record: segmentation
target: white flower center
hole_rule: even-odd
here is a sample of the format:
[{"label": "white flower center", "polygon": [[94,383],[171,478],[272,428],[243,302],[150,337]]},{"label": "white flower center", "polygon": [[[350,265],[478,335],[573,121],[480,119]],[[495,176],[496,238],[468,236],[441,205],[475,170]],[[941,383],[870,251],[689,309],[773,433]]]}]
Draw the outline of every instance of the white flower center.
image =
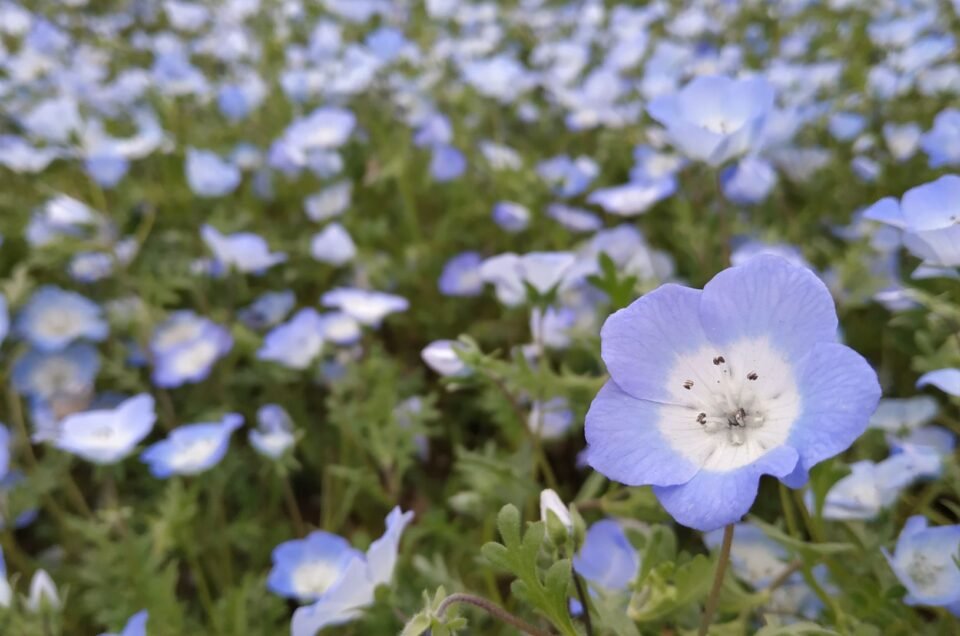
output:
[{"label": "white flower center", "polygon": [[203,463],[216,449],[220,443],[219,439],[211,437],[206,439],[197,439],[189,443],[181,445],[172,455],[169,462],[170,466],[177,470],[191,469]]},{"label": "white flower center", "polygon": [[710,346],[681,356],[668,374],[668,385],[672,398],[671,403],[663,406],[659,423],[660,431],[676,451],[696,465],[708,470],[724,471],[736,469],[753,462],[768,451],[784,443],[800,411],[801,402],[791,366],[782,354],[765,339],[740,341],[724,347],[722,351]]},{"label": "white flower center", "polygon": [[939,565],[930,561],[925,554],[919,553],[914,555],[913,559],[907,567],[907,572],[910,577],[917,586],[924,590],[931,590],[936,588],[939,582],[941,575],[946,569],[945,565],[941,564]]},{"label": "white flower center", "polygon": [[82,322],[82,318],[76,313],[68,309],[60,308],[47,310],[43,312],[37,317],[33,327],[35,333],[47,338],[52,338],[74,336],[77,332],[77,325]]},{"label": "white flower center", "polygon": [[173,361],[173,368],[178,375],[191,375],[198,372],[212,363],[216,358],[218,351],[216,346],[213,342],[207,341],[200,341],[191,346],[177,352]]},{"label": "white flower center", "polygon": [[342,572],[338,564],[327,561],[319,560],[306,563],[298,567],[292,574],[292,583],[294,591],[302,598],[315,598],[323,595],[337,580]]}]

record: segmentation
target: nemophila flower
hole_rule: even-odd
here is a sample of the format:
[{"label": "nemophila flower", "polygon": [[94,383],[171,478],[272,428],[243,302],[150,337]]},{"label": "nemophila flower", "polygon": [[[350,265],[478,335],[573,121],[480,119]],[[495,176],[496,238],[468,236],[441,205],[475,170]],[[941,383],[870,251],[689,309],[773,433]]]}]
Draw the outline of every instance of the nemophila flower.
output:
[{"label": "nemophila flower", "polygon": [[330,185],[319,192],[305,199],[304,206],[307,216],[314,221],[323,221],[343,214],[351,203],[353,184],[349,181],[341,181]]},{"label": "nemophila flower", "polygon": [[881,394],[875,373],[860,355],[837,342],[837,321],[833,301],[823,283],[810,271],[773,256],[761,255],[717,275],[701,291],[672,284],[664,285],[609,317],[601,332],[602,355],[611,377],[594,400],[586,417],[587,462],[610,479],[631,485],[654,485],[654,493],[670,514],[683,525],[706,531],[738,521],[754,503],[761,474],[773,475],[794,488],[804,484],[810,467],[843,451],[863,432]]},{"label": "nemophila flower", "polygon": [[930,425],[917,428],[904,433],[897,434],[887,433],[886,439],[892,453],[914,450],[923,451],[937,455],[941,460],[948,460],[956,445],[956,437],[953,432],[943,427]]},{"label": "nemophila flower", "polygon": [[286,253],[272,253],[266,241],[260,236],[253,233],[243,232],[226,235],[222,234],[213,227],[205,224],[201,228],[201,236],[208,247],[213,253],[218,265],[227,269],[235,269],[241,272],[258,274],[275,265],[286,261],[287,257]]},{"label": "nemophila flower", "polygon": [[501,54],[485,59],[473,59],[461,64],[461,72],[465,81],[473,87],[480,94],[497,100],[503,103],[509,103],[514,101],[521,95],[533,87],[536,82],[535,76],[513,57],[507,54]]},{"label": "nemophila flower", "polygon": [[587,210],[559,203],[553,203],[547,206],[547,216],[558,222],[567,229],[573,232],[583,233],[590,232],[595,232],[603,227],[603,221],[599,216]]},{"label": "nemophila flower", "polygon": [[920,126],[913,122],[900,125],[889,122],[883,125],[882,131],[884,140],[890,153],[896,161],[902,162],[914,156],[920,144],[922,133]]},{"label": "nemophila flower", "polygon": [[698,76],[677,93],[657,97],[648,104],[648,111],[652,118],[664,126],[672,144],[690,158],[716,166],[749,150],[756,140],[774,103],[774,88],[763,78],[736,79],[720,76]]},{"label": "nemophila flower", "polygon": [[143,610],[133,615],[127,622],[122,631],[118,634],[112,633],[106,633],[100,635],[102,636],[147,636],[146,630],[149,614],[147,610]]},{"label": "nemophila flower", "polygon": [[10,435],[9,430],[4,424],[0,423],[0,479],[7,475],[10,467]]},{"label": "nemophila flower", "polygon": [[280,323],[289,313],[296,303],[295,294],[289,290],[267,292],[257,298],[252,304],[238,312],[238,319],[250,328],[257,330],[268,328]]},{"label": "nemophila flower", "polygon": [[784,243],[767,243],[750,239],[739,241],[735,238],[735,247],[731,253],[730,259],[731,265],[738,266],[761,254],[771,255],[779,257],[798,267],[803,267],[813,270],[812,266],[806,259],[799,248],[793,245]]},{"label": "nemophila flower", "polygon": [[18,334],[38,349],[44,351],[54,351],[61,350],[77,339],[100,341],[106,338],[109,328],[100,306],[82,295],[51,286],[44,286],[33,294],[18,314],[16,328]]},{"label": "nemophila flower", "polygon": [[48,609],[56,611],[61,608],[61,601],[55,584],[47,572],[42,569],[38,569],[34,574],[31,580],[29,590],[29,594],[25,601],[25,606],[28,611],[32,613],[38,613]]},{"label": "nemophila flower", "polygon": [[578,321],[581,317],[574,308],[563,306],[550,306],[543,310],[538,307],[532,309],[530,319],[530,329],[534,342],[543,347],[562,349],[568,347],[571,341],[571,332],[578,325]]},{"label": "nemophila flower", "polygon": [[928,520],[918,515],[909,518],[900,534],[893,554],[882,548],[883,553],[898,579],[908,592],[903,601],[909,605],[945,606],[955,615],[960,616],[960,568],[956,561],[960,539],[960,525],[928,527]]},{"label": "nemophila flower", "polygon": [[557,196],[565,198],[577,196],[585,191],[600,173],[600,168],[596,161],[586,156],[580,156],[573,158],[565,155],[561,155],[544,161],[537,165],[537,173],[550,185]]},{"label": "nemophila flower", "polygon": [[100,367],[100,359],[96,349],[86,343],[76,343],[60,351],[45,352],[34,349],[24,354],[14,363],[12,381],[15,388],[21,394],[40,401],[49,402],[58,398],[85,395],[91,392]]},{"label": "nemophila flower", "polygon": [[113,189],[127,173],[129,169],[130,163],[125,157],[114,155],[92,155],[87,158],[84,163],[85,170],[88,174],[101,188],[108,189]]},{"label": "nemophila flower", "polygon": [[492,213],[492,218],[497,225],[506,231],[512,233],[519,232],[527,228],[530,222],[531,214],[528,208],[520,204],[508,201],[501,201],[494,205]]},{"label": "nemophila flower", "polygon": [[451,181],[458,178],[465,172],[467,164],[466,158],[460,150],[453,146],[445,144],[441,144],[433,147],[429,169],[431,175],[434,180],[439,183],[443,183]]},{"label": "nemophila flower", "polygon": [[874,204],[863,213],[864,218],[887,224],[903,230],[903,244],[926,265],[934,267],[955,267],[960,265],[960,224],[956,223],[960,216],[960,176],[945,175],[932,182],[912,188],[905,193],[899,202],[893,197],[887,197]]},{"label": "nemophila flower", "polygon": [[[390,583],[396,562],[402,533],[413,517],[413,512],[403,512],[397,506],[387,516],[385,533],[371,544],[365,554],[355,554],[348,560],[337,562],[342,568],[332,576],[325,574],[317,576],[307,574],[308,578],[321,583],[316,587],[324,589],[312,605],[298,608],[294,613],[291,625],[291,636],[313,636],[324,627],[342,624],[358,617],[363,608],[373,603],[376,587]],[[322,583],[332,580],[328,585]]]},{"label": "nemophila flower", "polygon": [[53,443],[57,448],[98,464],[113,464],[127,457],[138,443],[142,441],[152,430],[156,419],[153,397],[145,393],[126,400],[113,409],[94,410],[71,414],[64,418],[59,425],[59,431]]},{"label": "nemophila flower", "polygon": [[435,340],[426,346],[421,352],[421,357],[425,364],[441,376],[450,377],[468,375],[471,371],[470,367],[466,365],[457,352],[462,346],[459,342],[452,340]]},{"label": "nemophila flower", "polygon": [[261,348],[257,352],[258,359],[276,362],[292,369],[305,370],[323,350],[325,326],[319,312],[312,308],[305,308],[296,313],[289,321],[276,327],[268,333]]},{"label": "nemophila flower", "polygon": [[483,292],[484,283],[480,273],[480,268],[483,258],[479,252],[467,251],[456,255],[448,260],[445,265],[438,281],[438,288],[445,296],[470,297],[479,295]]},{"label": "nemophila flower", "polygon": [[583,545],[573,559],[573,569],[588,581],[590,585],[608,591],[625,590],[633,582],[640,568],[640,556],[629,541],[619,523],[611,519],[603,519],[595,523],[587,530]]},{"label": "nemophila flower", "polygon": [[486,259],[480,266],[480,277],[486,282],[494,285],[498,299],[507,306],[515,306],[523,303],[528,298],[528,287],[540,295],[545,295],[563,285],[567,274],[572,272],[577,256],[571,252],[532,252],[519,256],[510,252]]},{"label": "nemophila flower", "polygon": [[[899,476],[893,470],[881,471],[880,464],[864,459],[850,465],[851,473],[837,481],[828,491],[823,504],[822,516],[826,519],[835,520],[872,520],[895,502],[904,485]],[[808,491],[806,500],[808,507],[813,508],[813,494]]]},{"label": "nemophila flower", "polygon": [[932,129],[926,132],[921,136],[920,145],[928,157],[930,167],[935,168],[960,163],[960,110],[948,108],[939,113],[935,118]]},{"label": "nemophila flower", "polygon": [[267,586],[270,591],[280,596],[306,602],[312,602],[323,596],[336,583],[352,560],[364,558],[364,554],[351,546],[347,540],[337,535],[322,531],[314,531],[305,538],[282,543],[273,550],[272,556],[273,566],[267,578]]},{"label": "nemophila flower", "polygon": [[523,161],[519,154],[513,149],[505,145],[490,141],[485,140],[479,142],[479,148],[482,154],[492,169],[497,171],[506,170],[519,170],[523,165]]},{"label": "nemophila flower", "polygon": [[248,438],[251,444],[257,452],[266,457],[273,459],[277,459],[282,456],[293,446],[296,441],[291,417],[283,407],[277,404],[266,404],[259,408],[257,414],[258,427],[248,431]]},{"label": "nemophila flower", "polygon": [[63,155],[63,151],[55,147],[40,148],[31,144],[21,137],[13,135],[0,135],[0,164],[12,171],[18,173],[35,174],[43,171],[55,160]]},{"label": "nemophila flower", "polygon": [[345,109],[334,107],[322,107],[315,110],[305,117],[296,120],[284,131],[282,139],[291,148],[302,165],[306,164],[308,154],[314,151],[335,149],[343,145],[349,138],[356,124],[356,119],[353,113]]},{"label": "nemophila flower", "polygon": [[393,313],[406,311],[409,307],[409,301],[403,297],[386,293],[355,288],[340,287],[325,293],[321,298],[321,302],[324,306],[336,308],[353,318],[362,325],[377,328],[386,316]]},{"label": "nemophila flower", "polygon": [[933,386],[950,395],[955,396],[960,396],[960,369],[952,368],[946,368],[925,373],[916,381],[916,387],[921,388],[927,386]]},{"label": "nemophila flower", "polygon": [[734,166],[724,169],[721,174],[721,184],[724,196],[733,203],[742,204],[753,204],[761,202],[767,198],[777,182],[777,174],[772,165],[765,160],[755,157],[745,157]]},{"label": "nemophila flower", "polygon": [[187,182],[192,192],[198,196],[205,197],[219,197],[233,192],[239,184],[242,176],[239,168],[221,158],[215,153],[211,151],[188,148],[185,167]]},{"label": "nemophila flower", "polygon": [[600,189],[593,192],[587,197],[587,202],[600,206],[607,212],[621,216],[634,216],[645,212],[656,203],[671,196],[675,193],[677,185],[675,177],[669,176],[646,179],[617,186]]},{"label": "nemophila flower", "polygon": [[917,396],[910,398],[887,398],[880,400],[876,410],[869,420],[869,426],[893,433],[912,430],[929,423],[938,413],[939,405],[933,397],[927,396]]},{"label": "nemophila flower", "polygon": [[573,413],[565,397],[555,397],[544,401],[534,401],[528,416],[527,424],[530,431],[545,440],[554,440],[565,436],[573,425],[574,419]]},{"label": "nemophila flower", "polygon": [[831,135],[838,141],[850,141],[857,137],[863,130],[866,125],[866,119],[860,114],[848,112],[840,112],[832,114],[828,121],[828,129]]},{"label": "nemophila flower", "polygon": [[355,258],[357,251],[356,246],[347,230],[339,223],[334,222],[328,225],[319,233],[312,237],[310,249],[311,254],[316,260],[336,266],[344,265]]},{"label": "nemophila flower", "polygon": [[164,479],[174,475],[195,475],[210,469],[222,460],[229,446],[230,439],[234,431],[243,425],[243,416],[230,412],[217,422],[190,424],[181,426],[171,431],[167,438],[148,447],[141,456],[141,460],[148,465],[152,474],[157,478]]},{"label": "nemophila flower", "polygon": [[865,182],[870,183],[874,182],[879,176],[881,169],[880,165],[875,161],[866,156],[860,155],[851,160],[851,168],[856,176]]},{"label": "nemophila flower", "polygon": [[204,380],[208,375],[214,363],[229,352],[233,345],[233,338],[227,329],[189,310],[182,310],[173,313],[168,319],[156,329],[150,342],[150,348],[154,362],[153,381],[157,386],[168,388],[178,387],[185,383],[195,383]]}]

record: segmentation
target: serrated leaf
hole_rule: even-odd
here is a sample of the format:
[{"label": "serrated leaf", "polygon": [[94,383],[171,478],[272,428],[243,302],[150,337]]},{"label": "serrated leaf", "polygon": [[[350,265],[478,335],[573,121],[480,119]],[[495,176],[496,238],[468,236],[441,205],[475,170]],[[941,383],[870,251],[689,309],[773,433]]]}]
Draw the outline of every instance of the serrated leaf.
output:
[{"label": "serrated leaf", "polygon": [[518,509],[512,504],[506,504],[499,512],[497,518],[497,526],[504,544],[508,549],[513,550],[520,546],[520,515]]},{"label": "serrated leaf", "polygon": [[554,563],[547,571],[544,578],[544,584],[548,598],[554,603],[558,603],[561,607],[565,606],[567,594],[571,579],[571,562],[567,559],[563,559]]},{"label": "serrated leaf", "polygon": [[508,571],[513,572],[515,568],[515,564],[514,560],[511,556],[509,550],[504,546],[498,543],[490,542],[482,546],[481,551],[482,555],[496,567]]}]

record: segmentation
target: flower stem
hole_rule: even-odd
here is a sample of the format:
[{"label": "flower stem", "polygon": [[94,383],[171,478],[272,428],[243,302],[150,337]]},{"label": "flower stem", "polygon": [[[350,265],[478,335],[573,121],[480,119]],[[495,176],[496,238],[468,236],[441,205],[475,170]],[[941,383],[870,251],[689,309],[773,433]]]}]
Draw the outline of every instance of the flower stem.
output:
[{"label": "flower stem", "polygon": [[482,609],[496,618],[514,627],[521,632],[533,636],[551,636],[549,632],[540,629],[528,623],[488,600],[471,594],[461,593],[456,593],[449,596],[442,601],[436,612],[438,617],[443,618],[447,609],[452,605],[459,603],[469,604]]},{"label": "flower stem", "polygon": [[286,506],[296,533],[298,537],[302,537],[306,535],[306,530],[302,515],[299,508],[295,494],[288,476],[284,475],[281,479],[284,498]]},{"label": "flower stem", "polygon": [[586,636],[593,636],[593,632],[592,623],[588,601],[581,576],[575,572],[572,572],[573,579],[578,597],[582,607],[582,616],[586,633]]},{"label": "flower stem", "polygon": [[713,584],[708,597],[698,632],[698,636],[706,636],[719,602],[719,598],[727,566],[729,562],[735,525],[730,523],[724,529],[721,549],[716,568]]}]

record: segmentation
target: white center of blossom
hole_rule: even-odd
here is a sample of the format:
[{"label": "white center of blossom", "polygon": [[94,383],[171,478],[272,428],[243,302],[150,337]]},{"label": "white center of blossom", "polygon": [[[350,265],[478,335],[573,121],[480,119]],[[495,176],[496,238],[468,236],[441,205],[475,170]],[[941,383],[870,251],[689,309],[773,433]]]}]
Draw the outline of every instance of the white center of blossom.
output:
[{"label": "white center of blossom", "polygon": [[726,118],[718,116],[712,116],[701,121],[702,127],[711,132],[723,135],[728,134],[737,129],[742,125],[742,122],[732,121]]},{"label": "white center of blossom", "polygon": [[190,469],[203,463],[215,451],[221,440],[214,438],[207,438],[205,439],[197,439],[182,445],[171,455],[169,463],[176,470]]},{"label": "white center of blossom", "polygon": [[747,465],[786,441],[793,423],[799,414],[801,402],[791,367],[782,353],[763,338],[740,341],[720,348],[710,346],[679,357],[667,379],[672,401],[663,405],[659,425],[661,431],[677,452],[704,469],[722,471],[735,469]]},{"label": "white center of blossom", "polygon": [[34,372],[32,379],[35,390],[48,397],[63,393],[73,393],[81,391],[83,387],[79,386],[77,380],[78,370],[70,361],[59,358],[50,358],[43,362]]},{"label": "white center of blossom", "polygon": [[51,309],[40,313],[33,324],[32,328],[36,334],[49,338],[54,338],[73,335],[76,331],[76,325],[81,322],[80,317],[71,312],[60,309]]},{"label": "white center of blossom", "polygon": [[208,341],[198,341],[193,345],[185,348],[174,353],[173,366],[174,371],[179,375],[186,376],[192,375],[199,372],[214,361],[218,352],[216,345],[212,342]]},{"label": "white center of blossom", "polygon": [[928,589],[935,588],[939,580],[941,573],[946,569],[944,565],[939,565],[929,560],[925,554],[917,553],[913,558],[907,568],[907,572],[911,579],[922,589]]},{"label": "white center of blossom", "polygon": [[298,596],[305,599],[316,598],[323,595],[339,578],[341,571],[337,563],[321,560],[303,563],[292,573],[292,587]]}]

